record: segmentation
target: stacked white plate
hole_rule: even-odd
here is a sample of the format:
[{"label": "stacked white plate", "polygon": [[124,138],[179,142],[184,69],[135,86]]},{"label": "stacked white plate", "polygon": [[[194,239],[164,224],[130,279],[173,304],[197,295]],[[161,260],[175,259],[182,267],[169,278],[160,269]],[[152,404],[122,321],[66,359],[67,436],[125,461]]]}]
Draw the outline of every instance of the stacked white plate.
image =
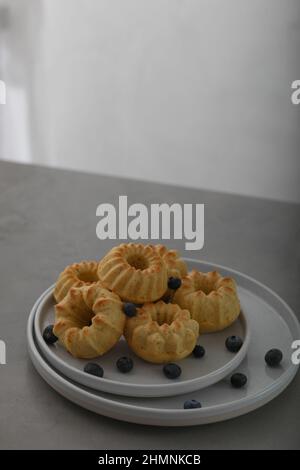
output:
[{"label": "stacked white plate", "polygon": [[[43,339],[42,332],[47,325],[54,323],[54,309],[53,286],[43,293],[34,306],[30,314],[27,331],[29,354],[37,370],[50,386],[65,397],[83,407],[100,414],[121,420],[138,423],[163,426],[188,426],[224,420],[246,413],[263,405],[279,394],[291,381],[299,368],[291,362],[292,342],[300,337],[299,324],[294,314],[285,302],[265,286],[251,278],[233,270],[221,266],[186,259],[189,269],[196,269],[204,272],[218,270],[222,275],[234,277],[237,282],[242,311],[237,321],[223,332],[199,336],[199,342],[206,350],[205,357],[196,359],[193,355],[179,362],[183,373],[177,380],[169,380],[164,376],[161,365],[149,364],[135,356],[122,338],[116,347],[104,356],[92,361],[100,364],[104,370],[104,377],[100,378],[83,372],[85,364],[89,361],[73,358],[58,342],[51,346],[47,345]],[[279,366],[274,368],[267,366],[264,360],[265,353],[272,348],[279,348],[283,353],[283,360]],[[130,356],[135,363],[131,373],[123,374],[116,368],[116,360],[122,356]],[[236,335],[243,337],[243,345],[238,353],[230,353],[225,346],[226,337]],[[230,377],[234,371],[245,373],[248,379],[246,386],[239,389],[233,388],[230,383]],[[183,403],[189,399],[197,399],[203,407],[190,410],[183,409]]]}]

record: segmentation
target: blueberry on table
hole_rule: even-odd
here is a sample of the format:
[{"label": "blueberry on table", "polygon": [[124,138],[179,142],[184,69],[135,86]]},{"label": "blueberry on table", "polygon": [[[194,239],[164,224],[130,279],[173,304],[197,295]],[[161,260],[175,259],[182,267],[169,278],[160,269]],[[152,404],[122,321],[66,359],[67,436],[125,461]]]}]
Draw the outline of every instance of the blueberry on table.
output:
[{"label": "blueberry on table", "polygon": [[168,281],[168,288],[172,290],[176,290],[180,288],[181,284],[181,280],[180,278],[170,277]]},{"label": "blueberry on table", "polygon": [[104,374],[103,368],[99,365],[95,363],[89,362],[91,363],[87,363],[84,368],[84,372],[99,377],[103,377],[103,372]]},{"label": "blueberry on table", "polygon": [[135,304],[127,302],[123,304],[123,310],[126,316],[130,317],[134,317],[135,316],[137,312],[137,308]]},{"label": "blueberry on table", "polygon": [[49,325],[44,329],[43,334],[43,339],[44,339],[46,343],[50,345],[55,343],[58,339],[55,335],[54,336],[53,329],[54,325]]},{"label": "blueberry on table", "polygon": [[243,344],[243,340],[238,336],[234,335],[227,337],[225,344],[227,349],[231,352],[238,352],[242,346]]},{"label": "blueberry on table", "polygon": [[193,351],[193,353],[194,357],[198,358],[202,358],[205,354],[205,349],[204,347],[200,345],[196,345]]},{"label": "blueberry on table", "polygon": [[123,373],[127,373],[131,371],[133,367],[133,361],[131,358],[124,356],[122,357],[121,357],[117,360],[116,365],[119,371]]},{"label": "blueberry on table", "polygon": [[234,373],[231,377],[230,382],[231,380],[231,385],[235,388],[240,388],[244,386],[247,382],[247,377],[245,374],[239,373]]},{"label": "blueberry on table", "polygon": [[174,379],[178,378],[181,374],[181,370],[180,366],[174,363],[168,363],[163,367],[163,371],[165,375],[168,379]]},{"label": "blueberry on table", "polygon": [[279,365],[282,360],[283,356],[281,350],[275,348],[268,351],[265,356],[265,360],[267,364],[271,367],[275,367]]},{"label": "blueberry on table", "polygon": [[194,399],[190,399],[192,400],[186,400],[184,403],[184,409],[190,409],[201,408],[201,403],[198,401]]}]

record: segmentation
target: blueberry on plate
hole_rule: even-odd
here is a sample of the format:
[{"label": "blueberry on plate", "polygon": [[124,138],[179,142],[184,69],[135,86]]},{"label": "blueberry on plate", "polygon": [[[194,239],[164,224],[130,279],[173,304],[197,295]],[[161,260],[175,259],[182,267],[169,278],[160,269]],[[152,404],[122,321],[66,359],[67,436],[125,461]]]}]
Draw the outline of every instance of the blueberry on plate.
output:
[{"label": "blueberry on plate", "polygon": [[193,351],[193,353],[194,357],[198,358],[202,358],[205,354],[205,349],[204,347],[200,345],[196,345]]},{"label": "blueberry on plate", "polygon": [[168,288],[172,290],[176,290],[180,288],[182,282],[180,278],[170,277],[168,281]]},{"label": "blueberry on plate", "polygon": [[241,373],[234,373],[231,377],[230,382],[231,380],[231,385],[235,388],[240,388],[244,386],[247,382],[247,377],[245,374]]},{"label": "blueberry on plate", "polygon": [[137,312],[137,308],[135,304],[127,302],[123,304],[123,310],[126,316],[130,317],[134,317],[135,316]]},{"label": "blueberry on plate", "polygon": [[169,363],[165,365],[164,364],[163,371],[165,375],[168,379],[174,379],[178,378],[181,374],[181,370],[180,366],[174,363]]},{"label": "blueberry on plate", "polygon": [[275,349],[270,349],[265,355],[265,360],[267,364],[271,367],[275,367],[279,365],[282,360],[283,356],[281,350],[274,348]]},{"label": "blueberry on plate", "polygon": [[198,401],[194,399],[189,399],[191,400],[186,400],[184,403],[184,409],[190,409],[201,408],[201,403]]},{"label": "blueberry on plate", "polygon": [[227,337],[225,344],[227,349],[231,352],[238,352],[242,346],[243,344],[243,340],[238,336],[234,335]]},{"label": "blueberry on plate", "polygon": [[44,329],[43,334],[43,339],[44,339],[46,343],[50,345],[55,343],[58,339],[55,335],[54,336],[53,329],[54,325],[49,325]]},{"label": "blueberry on plate", "polygon": [[119,371],[123,373],[127,373],[131,371],[133,367],[133,361],[131,358],[124,356],[122,357],[121,357],[117,360],[116,365]]},{"label": "blueberry on plate", "polygon": [[99,377],[103,377],[104,372],[102,367],[96,363],[95,363],[89,362],[91,363],[87,363],[84,368],[84,372]]}]

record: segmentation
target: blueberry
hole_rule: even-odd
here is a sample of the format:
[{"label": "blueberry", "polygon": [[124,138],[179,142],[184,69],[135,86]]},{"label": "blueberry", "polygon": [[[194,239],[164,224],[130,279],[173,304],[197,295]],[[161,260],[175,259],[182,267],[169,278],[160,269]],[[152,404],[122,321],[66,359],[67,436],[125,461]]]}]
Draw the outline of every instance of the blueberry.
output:
[{"label": "blueberry", "polygon": [[134,317],[135,316],[137,312],[137,308],[135,304],[127,302],[123,304],[123,310],[126,316],[130,317]]},{"label": "blueberry", "polygon": [[43,334],[43,338],[47,344],[53,344],[59,339],[54,335],[53,330],[54,325],[49,325],[44,329]]},{"label": "blueberry", "polygon": [[133,361],[131,358],[124,356],[125,357],[121,357],[117,360],[116,365],[119,371],[123,373],[127,373],[131,371],[133,367]]},{"label": "blueberry", "polygon": [[184,403],[184,409],[190,409],[201,408],[201,403],[198,401],[194,399],[190,399],[192,400],[186,400]]},{"label": "blueberry", "polygon": [[198,358],[202,358],[205,354],[205,350],[203,346],[199,345],[196,345],[193,351],[193,353],[194,357]]},{"label": "blueberry", "polygon": [[231,383],[234,388],[240,388],[244,386],[247,382],[247,377],[245,374],[239,373],[234,373],[231,377]]},{"label": "blueberry", "polygon": [[281,350],[275,348],[268,351],[265,356],[265,360],[267,364],[271,367],[275,367],[279,365],[282,360],[283,356]]},{"label": "blueberry", "polygon": [[229,336],[226,340],[225,344],[227,349],[231,352],[238,352],[243,344],[243,340],[238,336],[232,335],[234,336]]},{"label": "blueberry", "polygon": [[170,277],[168,281],[168,288],[172,290],[176,290],[180,288],[181,284],[181,280],[180,278]]},{"label": "blueberry", "polygon": [[103,368],[99,365],[95,363],[89,362],[91,363],[87,363],[84,368],[84,372],[85,372],[92,375],[100,377],[103,377],[103,372],[104,374]]},{"label": "blueberry", "polygon": [[168,379],[174,379],[178,378],[181,374],[181,367],[174,363],[168,363],[163,367],[163,371],[164,373]]}]

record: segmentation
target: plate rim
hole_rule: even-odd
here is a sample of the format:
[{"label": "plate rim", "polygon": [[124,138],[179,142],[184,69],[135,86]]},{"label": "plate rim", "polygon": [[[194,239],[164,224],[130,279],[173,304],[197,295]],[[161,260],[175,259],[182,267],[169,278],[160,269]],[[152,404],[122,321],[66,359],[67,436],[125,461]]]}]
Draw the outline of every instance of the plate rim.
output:
[{"label": "plate rim", "polygon": [[[26,332],[29,354],[35,368],[39,374],[55,391],[69,400],[84,408],[88,409],[99,414],[123,421],[131,422],[139,424],[146,424],[158,426],[193,426],[230,419],[247,413],[262,406],[270,401],[282,392],[292,381],[298,370],[299,366],[289,367],[274,383],[278,384],[276,387],[272,384],[264,389],[263,392],[258,392],[250,398],[244,397],[225,404],[212,405],[198,409],[191,410],[187,410],[175,408],[169,409],[161,409],[124,403],[97,395],[92,391],[85,390],[78,385],[72,383],[49,365],[46,360],[39,351],[37,346],[34,341],[33,330],[33,323],[36,307],[45,294],[45,291],[37,300],[32,308],[28,319]],[[75,393],[101,404],[103,409],[95,411],[95,408],[90,403],[84,403],[78,398],[74,398],[66,397],[65,393],[61,391],[62,384]],[[114,411],[120,411],[124,413],[115,417],[110,411],[111,406]],[[182,419],[180,423],[177,422],[178,413]],[[162,422],[162,416],[166,417],[166,421]],[[260,398],[259,403],[256,399],[258,395]],[[49,374],[52,378],[52,381],[48,378]],[[39,369],[43,368],[43,374]],[[56,383],[54,387],[53,383],[53,379]],[[137,415],[133,414],[135,411]]]},{"label": "plate rim", "polygon": [[[293,337],[300,335],[300,324],[295,314],[286,301],[282,299],[279,295],[270,288],[261,282],[250,276],[234,269],[215,263],[209,262],[204,260],[202,261],[189,258],[185,258],[188,262],[195,263],[200,262],[208,267],[214,267],[218,269],[232,272],[240,277],[245,278],[253,284],[266,291],[282,305],[289,315],[293,323],[293,330],[288,326]],[[295,365],[290,365],[288,368],[278,379],[268,386],[262,391],[256,393],[253,397],[261,396],[262,393],[268,395],[270,389],[279,389],[280,394],[280,389],[284,389],[296,375],[299,366]],[[31,313],[33,312],[40,301],[52,288],[52,286],[45,290],[37,300],[32,308]],[[239,401],[248,401],[248,398],[244,397]],[[213,407],[222,406],[222,404],[216,405]],[[177,413],[183,410],[176,409]],[[234,403],[236,403],[235,399]]]}]

